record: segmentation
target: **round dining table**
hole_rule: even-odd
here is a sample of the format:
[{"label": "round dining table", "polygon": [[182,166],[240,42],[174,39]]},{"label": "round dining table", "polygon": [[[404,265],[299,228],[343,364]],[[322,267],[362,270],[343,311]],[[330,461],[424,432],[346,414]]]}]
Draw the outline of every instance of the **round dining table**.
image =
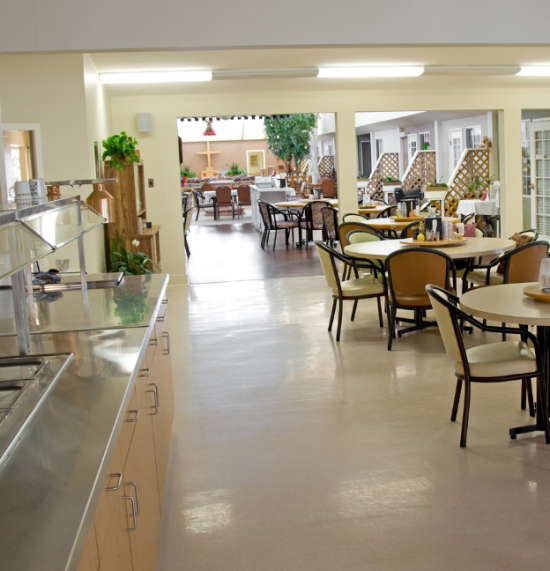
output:
[{"label": "round dining table", "polygon": [[[497,255],[511,250],[515,248],[516,244],[513,240],[498,238],[474,237],[466,240],[463,244],[438,247],[435,241],[431,247],[442,251],[453,259],[462,259],[490,255]],[[364,242],[355,244],[351,244],[345,247],[345,254],[357,258],[384,260],[388,256],[398,250],[410,248],[398,239],[393,240],[385,240]],[[372,225],[375,220],[368,223]]]},{"label": "round dining table", "polygon": [[311,202],[327,202],[334,207],[338,206],[338,199],[322,199],[318,200],[314,199],[300,199],[302,200],[289,201],[277,203],[274,205],[278,208],[284,209],[285,208],[303,208],[307,204]]},{"label": "round dining table", "polygon": [[[545,383],[547,395],[549,394],[550,384],[550,303],[537,300],[524,294],[524,290],[527,286],[539,284],[519,283],[521,284],[506,284],[487,287],[475,288],[467,292],[460,297],[460,307],[464,312],[476,317],[508,324],[527,325],[533,325],[537,327],[537,336],[541,349],[541,358],[545,374]],[[509,429],[511,438],[515,439],[517,434],[544,430],[540,411],[543,407],[537,407],[537,417],[536,424],[513,428]]]}]

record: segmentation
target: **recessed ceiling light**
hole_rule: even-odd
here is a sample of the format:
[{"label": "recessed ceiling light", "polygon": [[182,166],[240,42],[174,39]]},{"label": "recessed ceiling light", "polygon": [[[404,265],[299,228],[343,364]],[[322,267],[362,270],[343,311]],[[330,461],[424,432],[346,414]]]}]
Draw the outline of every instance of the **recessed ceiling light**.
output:
[{"label": "recessed ceiling light", "polygon": [[521,66],[521,70],[515,75],[522,76],[550,76],[550,66]]},{"label": "recessed ceiling light", "polygon": [[424,71],[424,67],[418,66],[364,66],[360,67],[325,67],[319,68],[318,75],[319,78],[368,78],[401,77],[413,77],[420,76]]},{"label": "recessed ceiling light", "polygon": [[212,71],[189,71],[165,70],[163,71],[118,72],[114,73],[104,73],[100,74],[100,79],[103,84],[129,84],[158,83],[192,82],[203,81],[210,81],[212,78]]}]

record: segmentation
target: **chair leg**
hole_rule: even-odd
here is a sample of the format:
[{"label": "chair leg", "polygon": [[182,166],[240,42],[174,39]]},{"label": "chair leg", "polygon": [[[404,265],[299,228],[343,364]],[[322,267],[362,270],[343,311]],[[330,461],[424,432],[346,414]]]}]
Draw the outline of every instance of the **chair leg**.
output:
[{"label": "chair leg", "polygon": [[355,299],[354,304],[351,317],[351,321],[354,321],[355,316],[358,303],[358,300],[356,300]]},{"label": "chair leg", "polygon": [[338,323],[336,341],[339,342],[340,338],[343,310],[343,299],[340,298],[338,301],[339,301],[338,314]]},{"label": "chair leg", "polygon": [[270,234],[271,230],[269,228],[267,231],[267,235],[265,244],[268,244],[269,242]]},{"label": "chair leg", "polygon": [[[502,336],[502,341],[506,341],[507,340],[507,336],[506,333],[503,333]],[[507,324],[503,323],[501,324],[503,328],[507,326],[505,325]]]},{"label": "chair leg", "polygon": [[201,208],[197,207],[196,221],[197,221],[199,217],[200,209]]},{"label": "chair leg", "polygon": [[188,257],[190,256],[190,251],[187,239],[188,238],[184,237],[184,244],[186,252]]},{"label": "chair leg", "polygon": [[287,248],[289,245],[289,243],[290,229],[285,229],[285,241]]},{"label": "chair leg", "polygon": [[[535,417],[535,410],[533,394],[532,387],[531,378],[527,378],[522,381],[522,389],[525,382],[525,390],[524,394],[526,394],[529,407],[529,413],[531,417]],[[525,407],[522,408],[525,410]]]},{"label": "chair leg", "polygon": [[546,444],[550,444],[550,426],[548,414],[547,397],[546,391],[545,380],[543,375],[539,375],[537,378],[537,403],[540,403],[541,408],[541,412],[543,421],[546,440]]},{"label": "chair leg", "polygon": [[395,333],[396,309],[393,304],[389,304],[388,307],[389,334],[388,337],[388,350],[391,351],[392,347],[393,340]]},{"label": "chair leg", "polygon": [[382,308],[381,305],[380,296],[379,296],[375,299],[377,299],[377,303],[379,320],[380,327],[383,328],[384,325],[383,322]]},{"label": "chair leg", "polygon": [[332,328],[337,303],[337,299],[335,298],[333,301],[330,319],[329,322],[328,331],[330,332]]},{"label": "chair leg", "polygon": [[452,411],[451,416],[451,421],[454,422],[456,421],[461,392],[462,386],[462,380],[457,378],[457,382],[455,391],[455,395],[453,403]]},{"label": "chair leg", "polygon": [[[471,395],[471,384],[469,380],[464,381],[465,386],[464,403],[463,419],[462,426],[460,443],[460,447],[464,448],[466,445],[467,432],[469,419],[469,414]],[[548,424],[548,418],[547,421]]]},{"label": "chair leg", "polygon": [[274,251],[276,246],[276,242],[278,230],[276,228],[275,231],[275,235],[273,245],[273,251]]},{"label": "chair leg", "polygon": [[264,228],[264,230],[262,236],[261,244],[261,248],[264,249],[266,240],[267,232],[267,228]]}]

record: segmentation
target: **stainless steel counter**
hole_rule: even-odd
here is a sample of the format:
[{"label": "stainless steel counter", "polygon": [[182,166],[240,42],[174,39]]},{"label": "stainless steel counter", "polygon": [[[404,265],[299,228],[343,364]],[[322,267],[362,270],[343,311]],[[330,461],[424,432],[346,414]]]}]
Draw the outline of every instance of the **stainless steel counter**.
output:
[{"label": "stainless steel counter", "polygon": [[[122,294],[124,302],[115,303],[116,290],[92,290],[88,291],[89,313],[82,302],[82,292],[64,292],[62,297],[44,307],[37,303],[37,328],[42,328],[42,332],[36,331],[31,340],[33,353],[74,352],[74,358],[49,395],[17,446],[0,471],[0,568],[4,571],[72,571],[77,567],[111,456],[138,371],[138,366],[144,356],[152,325],[157,317],[168,280],[167,275],[154,275],[149,280],[143,277],[129,278]],[[0,356],[17,355],[16,336],[5,336],[0,339]]]},{"label": "stainless steel counter", "polygon": [[[48,332],[57,332],[106,328],[147,327],[151,321],[160,296],[164,295],[167,283],[166,274],[153,274],[145,276],[126,276],[120,286],[114,288],[90,289],[85,292],[78,290],[35,292],[34,301],[30,308],[31,320],[30,328],[32,334]],[[0,290],[0,336],[12,335],[16,332],[11,290]]]}]

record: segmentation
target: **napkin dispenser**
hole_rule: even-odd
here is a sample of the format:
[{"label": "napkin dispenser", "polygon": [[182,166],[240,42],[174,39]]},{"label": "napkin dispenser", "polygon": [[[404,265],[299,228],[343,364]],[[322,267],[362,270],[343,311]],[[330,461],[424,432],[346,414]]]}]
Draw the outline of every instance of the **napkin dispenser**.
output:
[{"label": "napkin dispenser", "polygon": [[424,220],[425,224],[426,236],[427,240],[431,234],[432,229],[433,230],[434,240],[437,233],[442,239],[442,220],[441,216],[437,216],[433,217],[426,217]]}]

